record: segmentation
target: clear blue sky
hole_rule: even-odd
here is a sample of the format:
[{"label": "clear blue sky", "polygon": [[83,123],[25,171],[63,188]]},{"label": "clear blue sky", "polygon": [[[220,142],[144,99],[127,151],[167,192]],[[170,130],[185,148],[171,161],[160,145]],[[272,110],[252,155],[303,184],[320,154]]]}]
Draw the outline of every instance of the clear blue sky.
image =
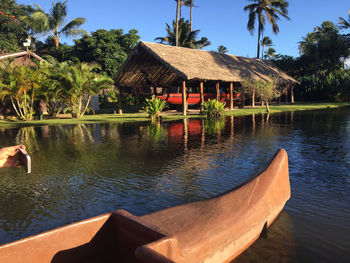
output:
[{"label": "clear blue sky", "polygon": [[[169,23],[175,18],[176,10],[176,2],[172,0],[131,0],[127,1],[109,0],[94,1],[90,0],[68,0],[68,15],[67,20],[81,16],[87,18],[87,22],[82,28],[89,32],[99,29],[117,29],[122,28],[126,32],[131,29],[137,29],[143,41],[154,42],[154,37],[165,36],[165,23]],[[193,15],[194,29],[200,29],[199,37],[206,36],[212,44],[205,50],[216,50],[219,45],[225,45],[231,54],[254,57],[256,53],[257,39],[256,33],[253,37],[246,29],[248,15],[242,8],[250,2],[246,0],[193,0],[199,8],[194,8]],[[289,10],[290,21],[283,18],[279,21],[280,32],[277,36],[272,34],[271,27],[267,24],[265,34],[272,38],[277,53],[294,56],[298,56],[298,43],[307,33],[312,31],[314,27],[326,20],[337,22],[339,16],[346,18],[350,7],[350,0],[289,0],[290,5]],[[17,3],[32,4],[39,4],[47,12],[51,6],[51,0],[17,0]],[[189,20],[189,8],[183,6],[182,15]],[[62,40],[72,45],[72,40],[68,39]]]}]

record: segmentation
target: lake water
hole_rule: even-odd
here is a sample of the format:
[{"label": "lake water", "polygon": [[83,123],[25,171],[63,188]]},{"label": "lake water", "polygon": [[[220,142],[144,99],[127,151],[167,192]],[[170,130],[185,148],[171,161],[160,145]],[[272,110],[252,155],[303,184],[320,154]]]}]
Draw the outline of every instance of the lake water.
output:
[{"label": "lake water", "polygon": [[20,168],[0,168],[0,244],[8,242],[80,220],[118,209],[124,209],[136,215],[141,215],[171,206],[212,197],[233,187],[260,171],[278,148],[285,148],[289,155],[290,175],[292,194],[283,211],[269,229],[267,238],[261,238],[234,262],[350,262],[350,108],[336,110],[300,112],[240,117],[229,117],[219,122],[211,122],[195,119],[157,124],[144,123],[96,124],[32,127],[25,127],[10,129],[0,129],[0,147],[24,143],[32,157],[32,173],[28,175]]}]

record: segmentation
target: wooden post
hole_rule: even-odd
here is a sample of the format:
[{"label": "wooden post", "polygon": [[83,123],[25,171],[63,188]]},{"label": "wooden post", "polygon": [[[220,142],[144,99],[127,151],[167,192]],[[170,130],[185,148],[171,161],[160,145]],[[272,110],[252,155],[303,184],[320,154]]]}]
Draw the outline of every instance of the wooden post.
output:
[{"label": "wooden post", "polygon": [[288,92],[289,86],[286,87],[285,101],[286,105],[288,102]]},{"label": "wooden post", "polygon": [[140,104],[140,92],[141,88],[142,87],[138,86],[136,88],[136,104],[137,110],[139,110]]},{"label": "wooden post", "polygon": [[203,81],[201,81],[200,84],[200,109],[201,113],[202,113],[204,102],[204,88]]},{"label": "wooden post", "polygon": [[230,82],[230,96],[229,94],[230,100],[230,110],[233,110],[234,106],[233,101],[233,82]]},{"label": "wooden post", "polygon": [[123,114],[122,107],[122,98],[123,100],[121,90],[119,90],[118,99],[118,114],[121,115]]},{"label": "wooden post", "polygon": [[252,92],[252,102],[251,106],[254,107],[255,107],[255,87]]},{"label": "wooden post", "polygon": [[294,104],[295,100],[294,102],[294,94],[293,85],[290,86],[291,99],[291,103]]},{"label": "wooden post", "polygon": [[187,105],[186,96],[187,98],[186,91],[186,81],[183,81],[182,84],[182,96],[183,112],[183,116],[186,116],[187,114]]},{"label": "wooden post", "polygon": [[216,84],[216,93],[217,97],[216,95],[217,99],[216,97],[217,101],[220,101],[220,85],[218,81]]}]

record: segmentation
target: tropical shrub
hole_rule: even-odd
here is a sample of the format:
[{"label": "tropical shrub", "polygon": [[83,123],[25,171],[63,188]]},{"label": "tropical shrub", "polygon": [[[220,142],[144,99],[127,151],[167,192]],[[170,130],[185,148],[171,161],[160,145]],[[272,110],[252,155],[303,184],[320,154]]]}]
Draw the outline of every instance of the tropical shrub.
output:
[{"label": "tropical shrub", "polygon": [[261,98],[261,99],[265,104],[267,113],[268,112],[270,112],[269,103],[270,103],[272,99],[277,98],[281,95],[281,91],[278,89],[277,80],[271,77],[271,81],[267,81],[260,79],[256,81],[247,79],[243,79],[242,81],[242,85],[243,87],[247,87],[249,89],[255,89],[257,96]]},{"label": "tropical shrub", "polygon": [[92,96],[98,94],[100,90],[106,88],[106,89],[111,87],[113,83],[112,79],[106,76],[101,75],[94,72],[94,68],[95,69],[99,67],[95,64],[79,63],[71,65],[65,62],[63,62],[60,69],[59,76],[62,85],[65,87],[63,96],[64,98],[64,102],[68,108],[74,118],[80,118],[84,115],[87,110]]},{"label": "tropical shrub", "polygon": [[142,107],[142,111],[148,114],[152,121],[156,120],[154,119],[159,119],[160,113],[162,110],[166,108],[166,102],[160,99],[153,96],[151,99],[145,99],[145,102],[143,106]]},{"label": "tropical shrub", "polygon": [[31,120],[34,118],[35,110],[35,106],[38,100],[38,96],[40,93],[40,87],[46,77],[41,71],[29,66],[16,66],[11,63],[6,63],[5,67],[0,67],[0,99],[4,101],[5,100],[9,100],[12,106],[18,117],[22,120]]},{"label": "tropical shrub", "polygon": [[224,112],[225,103],[223,103],[214,99],[212,100],[210,99],[203,104],[202,114],[206,116],[206,118],[211,119],[222,117]]}]

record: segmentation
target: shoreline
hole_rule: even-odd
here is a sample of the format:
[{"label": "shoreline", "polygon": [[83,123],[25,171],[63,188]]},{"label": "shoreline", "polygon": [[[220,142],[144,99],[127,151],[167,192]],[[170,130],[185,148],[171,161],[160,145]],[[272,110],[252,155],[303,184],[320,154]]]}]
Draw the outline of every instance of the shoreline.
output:
[{"label": "shoreline", "polygon": [[[27,126],[57,125],[67,125],[93,123],[106,123],[110,122],[114,123],[131,122],[146,122],[150,121],[146,113],[123,113],[123,115],[115,114],[106,114],[86,115],[79,119],[75,119],[68,117],[52,119],[25,121],[0,120],[0,128],[4,129],[9,128],[13,128]],[[318,103],[311,102],[307,103],[300,103],[276,105],[270,106],[270,114],[278,113],[282,112],[299,111],[321,110],[328,109],[335,109],[350,106],[350,103]],[[266,114],[266,107],[257,106],[253,108],[246,106],[248,107],[225,111],[224,116],[245,116],[255,114]],[[199,114],[199,110],[192,110],[190,109],[187,116],[182,116],[182,112],[172,112],[170,111],[161,113],[162,121],[173,121],[188,118],[202,118]]]}]

